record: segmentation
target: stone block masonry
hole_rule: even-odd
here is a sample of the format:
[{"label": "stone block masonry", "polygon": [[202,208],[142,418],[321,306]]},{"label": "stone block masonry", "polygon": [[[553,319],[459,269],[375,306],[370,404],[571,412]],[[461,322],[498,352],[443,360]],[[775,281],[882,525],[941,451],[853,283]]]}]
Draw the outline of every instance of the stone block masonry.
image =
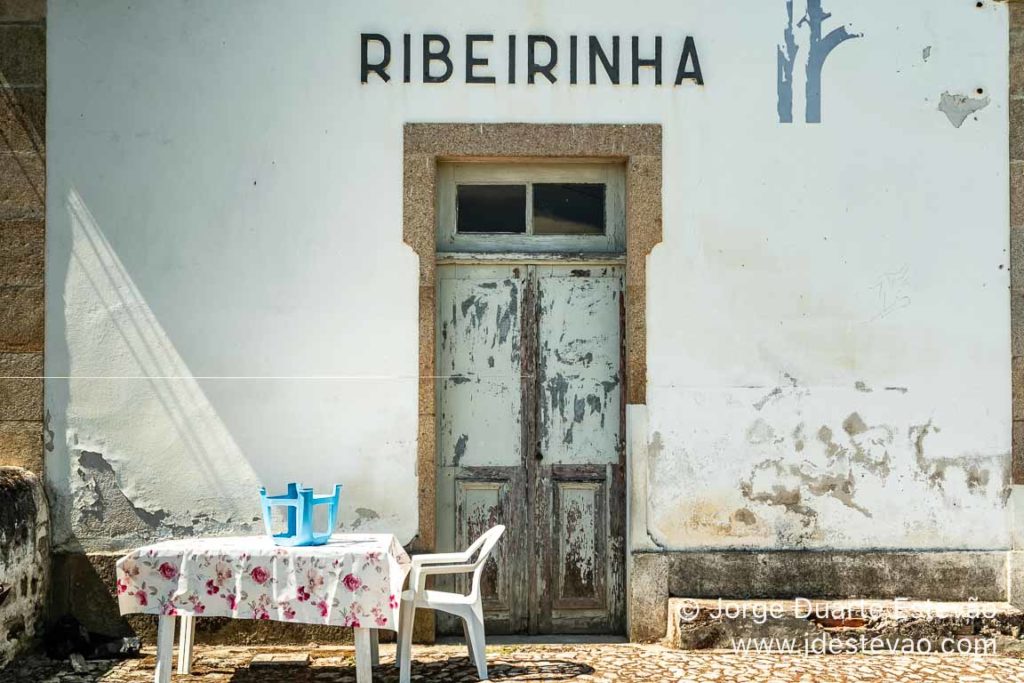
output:
[{"label": "stone block masonry", "polygon": [[46,0],[1,0],[0,5],[0,464],[21,466],[41,476],[43,471],[43,393],[42,388],[44,323],[45,179],[46,43]]},{"label": "stone block masonry", "polygon": [[1024,158],[1024,3],[1010,2],[1009,7],[1010,16],[1009,57],[1009,103],[1010,225],[1011,315],[1013,367],[1013,484],[1024,484],[1024,250]]}]

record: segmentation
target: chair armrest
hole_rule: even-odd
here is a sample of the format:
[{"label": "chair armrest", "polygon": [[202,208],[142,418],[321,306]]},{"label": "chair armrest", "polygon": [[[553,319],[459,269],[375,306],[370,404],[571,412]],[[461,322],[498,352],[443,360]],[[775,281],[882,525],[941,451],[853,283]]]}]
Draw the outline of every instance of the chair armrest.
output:
[{"label": "chair armrest", "polygon": [[466,553],[446,553],[424,554],[412,556],[411,561],[413,566],[419,566],[439,564],[445,564],[466,563],[470,559],[470,555],[467,551]]},{"label": "chair armrest", "polygon": [[414,567],[414,571],[420,576],[464,573],[473,572],[477,566],[470,564],[452,564],[448,565],[433,565]]},{"label": "chair armrest", "polygon": [[422,593],[425,589],[427,575],[433,575],[461,574],[473,572],[477,567],[472,564],[431,564],[427,565],[413,564],[410,574],[409,581],[410,589],[416,594]]}]

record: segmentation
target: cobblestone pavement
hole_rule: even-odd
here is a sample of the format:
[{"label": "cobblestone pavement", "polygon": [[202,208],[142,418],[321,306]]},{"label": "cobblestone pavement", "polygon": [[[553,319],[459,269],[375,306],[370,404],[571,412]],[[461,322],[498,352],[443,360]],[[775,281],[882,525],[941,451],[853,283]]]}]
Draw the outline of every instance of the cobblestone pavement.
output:
[{"label": "cobblestone pavement", "polygon": [[[491,681],[643,681],[647,683],[670,681],[872,683],[888,681],[991,682],[997,683],[1024,682],[1024,660],[999,656],[981,657],[950,655],[934,656],[854,655],[809,656],[766,654],[743,656],[730,653],[683,652],[652,645],[615,644],[587,645],[527,645],[487,647]],[[173,676],[174,683],[217,683],[224,682],[299,683],[355,681],[352,648],[333,646],[285,647],[218,647],[197,645],[192,676]],[[55,663],[43,658],[25,658],[0,673],[0,681],[7,683],[138,683],[153,681],[154,651],[146,649],[142,658],[120,662],[78,662],[78,672],[67,662]],[[413,681],[477,681],[461,647],[446,645],[414,648]],[[374,670],[374,682],[395,683],[398,679],[393,663],[394,645],[381,645],[381,666]]]}]

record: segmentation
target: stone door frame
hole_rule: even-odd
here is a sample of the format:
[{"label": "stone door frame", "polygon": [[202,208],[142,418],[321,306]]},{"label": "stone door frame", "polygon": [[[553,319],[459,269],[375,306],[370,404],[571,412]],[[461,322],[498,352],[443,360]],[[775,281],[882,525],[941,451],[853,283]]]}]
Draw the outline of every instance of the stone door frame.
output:
[{"label": "stone door frame", "polygon": [[646,270],[648,253],[662,240],[662,130],[660,124],[529,124],[407,123],[403,131],[403,239],[419,256],[418,430],[417,451],[419,530],[411,545],[413,551],[430,552],[436,547],[436,386],[435,379],[437,162],[482,159],[490,161],[540,161],[558,159],[618,160],[626,163],[625,360],[624,365],[625,401],[627,405],[646,405]]}]

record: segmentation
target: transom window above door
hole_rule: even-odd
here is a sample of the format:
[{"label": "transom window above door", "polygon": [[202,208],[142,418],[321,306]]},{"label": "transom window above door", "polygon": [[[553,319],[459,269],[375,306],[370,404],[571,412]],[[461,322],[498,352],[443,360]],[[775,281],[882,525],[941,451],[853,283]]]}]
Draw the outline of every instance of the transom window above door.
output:
[{"label": "transom window above door", "polygon": [[614,253],[624,251],[624,164],[620,162],[491,163],[493,162],[441,162],[438,167],[438,252],[493,252]]},{"label": "transom window above door", "polygon": [[602,183],[528,183],[519,184],[496,184],[468,183],[456,185],[456,233],[461,234],[523,234],[546,235],[604,235],[606,228],[606,185]]}]

